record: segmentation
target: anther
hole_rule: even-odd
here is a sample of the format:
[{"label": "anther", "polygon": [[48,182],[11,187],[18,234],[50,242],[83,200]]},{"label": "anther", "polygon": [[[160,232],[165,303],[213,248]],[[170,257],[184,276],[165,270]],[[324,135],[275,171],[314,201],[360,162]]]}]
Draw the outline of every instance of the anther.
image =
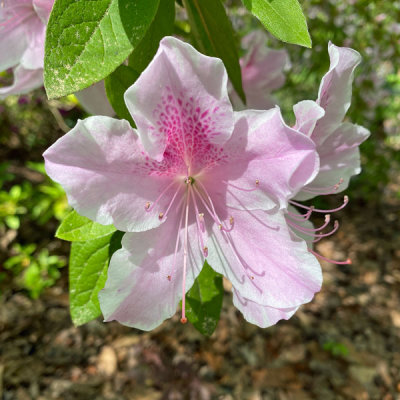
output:
[{"label": "anther", "polygon": [[256,179],[255,183],[258,187],[259,183],[259,179]]},{"label": "anther", "polygon": [[218,227],[219,230],[222,230],[222,224],[219,224]]},{"label": "anther", "polygon": [[208,255],[208,248],[206,245],[203,249],[203,253],[206,258]]},{"label": "anther", "polygon": [[168,275],[167,278],[170,282],[171,280],[171,275]]},{"label": "anther", "polygon": [[251,279],[254,280],[254,276],[251,276]]},{"label": "anther", "polygon": [[231,215],[229,221],[231,226],[232,225],[234,224],[234,217],[232,216]]},{"label": "anther", "polygon": [[145,207],[146,211],[147,210],[149,209],[151,204],[149,203],[151,202],[146,202]]},{"label": "anther", "polygon": [[182,317],[180,321],[182,324],[186,324],[187,322],[187,318],[186,317]]},{"label": "anther", "polygon": [[160,221],[161,219],[162,221],[162,219],[164,215],[164,213],[162,212],[160,212],[158,217]]}]

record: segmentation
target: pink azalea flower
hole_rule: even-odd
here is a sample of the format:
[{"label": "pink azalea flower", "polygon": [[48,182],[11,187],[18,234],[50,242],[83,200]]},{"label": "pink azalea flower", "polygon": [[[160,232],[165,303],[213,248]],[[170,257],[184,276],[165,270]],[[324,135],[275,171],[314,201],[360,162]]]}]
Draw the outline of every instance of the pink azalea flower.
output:
[{"label": "pink azalea flower", "polygon": [[[136,82],[125,94],[125,101],[137,125],[137,130],[132,129],[127,121],[103,117],[91,117],[77,123],[76,127],[50,147],[44,154],[47,173],[66,190],[70,204],[80,213],[102,224],[113,224],[120,230],[127,232],[123,237],[122,246],[111,258],[106,286],[99,294],[100,305],[106,321],[116,320],[123,324],[149,331],[175,313],[178,303],[182,299],[182,322],[186,322],[185,311],[185,293],[192,285],[206,258],[215,270],[225,275],[233,284],[236,305],[248,320],[262,326],[269,326],[311,299],[320,288],[322,280],[320,266],[315,257],[308,252],[305,242],[294,236],[286,224],[284,213],[288,200],[316,175],[319,160],[310,139],[284,124],[279,110],[233,112],[227,91],[227,75],[221,60],[202,55],[189,45],[171,37],[166,37],[161,42],[156,56]],[[254,311],[253,304],[265,309],[262,313]]]},{"label": "pink azalea flower", "polygon": [[[285,81],[284,68],[290,62],[286,50],[277,50],[266,47],[266,35],[264,31],[258,30],[250,33],[242,38],[242,48],[246,51],[245,56],[240,59],[243,89],[246,96],[246,104],[247,108],[264,110],[272,108],[277,103],[271,95],[271,92],[281,87]],[[230,97],[235,109],[240,110],[245,108],[245,106],[240,98],[234,90],[231,84],[229,90]]]},{"label": "pink azalea flower", "polygon": [[[0,71],[12,68],[14,76],[13,84],[6,87],[0,87],[0,100],[12,94],[26,94],[43,85],[44,50],[46,26],[55,0],[3,0],[0,4]],[[86,110],[91,113],[111,116],[115,113],[108,101],[104,87],[105,82],[101,81],[92,86],[75,94]]]},{"label": "pink azalea flower", "polygon": [[46,25],[54,0],[2,0],[0,8],[0,71],[13,67],[14,77],[14,81],[11,86],[0,88],[0,100],[11,94],[25,94],[43,85],[43,72],[44,46]]},{"label": "pink azalea flower", "polygon": [[[348,201],[346,195],[343,204],[338,208],[330,210],[320,210],[300,204],[297,200],[307,200],[319,195],[325,195],[338,193],[346,189],[352,176],[361,172],[359,146],[371,133],[362,126],[343,121],[351,102],[352,85],[355,67],[361,62],[360,54],[353,49],[342,47],[338,47],[329,42],[328,50],[330,57],[330,69],[322,79],[317,101],[302,101],[294,106],[296,121],[294,128],[313,140],[320,158],[320,169],[314,180],[303,188],[290,203],[302,209],[305,213],[301,214],[293,208],[288,213],[288,222],[298,234],[312,243],[317,241],[336,232],[339,226],[336,220],[332,230],[327,233],[322,233],[323,228],[327,227],[329,220],[329,215],[345,207]],[[315,229],[308,220],[314,211],[327,214],[325,224]],[[342,262],[327,260],[338,264],[348,264],[350,260]],[[326,259],[318,254],[320,258]]]}]

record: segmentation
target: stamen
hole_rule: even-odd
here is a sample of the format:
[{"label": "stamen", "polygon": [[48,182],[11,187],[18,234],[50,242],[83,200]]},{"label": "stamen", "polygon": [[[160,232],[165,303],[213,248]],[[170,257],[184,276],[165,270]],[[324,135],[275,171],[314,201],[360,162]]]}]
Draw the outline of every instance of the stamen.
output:
[{"label": "stamen", "polygon": [[[176,260],[177,252],[178,250],[181,227],[182,227],[183,215],[185,209],[186,208],[182,207],[181,215],[179,220],[179,224],[177,232],[175,247],[174,254],[173,262],[172,266],[172,270],[171,274],[167,276],[167,278],[170,282],[171,281],[173,273],[175,272]],[[180,206],[182,203],[179,205]]]},{"label": "stamen", "polygon": [[338,189],[343,182],[344,180],[341,178],[337,184],[327,187],[316,188],[312,188],[302,189],[304,192],[317,195],[327,195],[334,194]]},{"label": "stamen", "polygon": [[224,231],[229,232],[233,229],[232,225],[231,228],[226,228],[222,223],[222,222],[216,213],[215,208],[211,199],[206,189],[203,184],[199,181],[198,182],[199,184],[203,190],[210,204],[211,208],[211,210],[209,207],[207,203],[203,197],[202,193],[194,186],[194,189],[198,195],[199,195],[200,199],[214,221],[217,225],[219,230],[223,230]]},{"label": "stamen", "polygon": [[[230,186],[241,191],[250,192],[254,191],[258,189],[258,187],[249,189],[239,187],[233,184],[226,181],[222,181],[222,183],[227,184],[225,185]],[[259,184],[259,182],[257,179],[256,181],[256,186],[260,185]]]},{"label": "stamen", "polygon": [[174,180],[169,184],[167,186],[161,193],[157,198],[153,204],[151,206],[150,202],[146,202],[145,206],[145,210],[148,212],[151,212],[162,197],[169,189],[172,185],[178,183]]},{"label": "stamen", "polygon": [[234,217],[232,216],[231,215],[229,221],[231,226],[235,225],[234,224]]},{"label": "stamen", "polygon": [[307,250],[315,256],[325,261],[329,262],[333,264],[342,265],[349,265],[353,263],[349,257],[346,261],[337,261],[329,259],[316,252],[311,249],[309,249]]},{"label": "stamen", "polygon": [[162,219],[164,215],[163,211],[162,213],[161,211],[159,214],[159,220],[163,220]]},{"label": "stamen", "polygon": [[288,216],[298,221],[308,221],[311,216],[314,209],[314,208],[315,207],[311,206],[308,211],[304,214],[297,214],[290,211],[287,212]]},{"label": "stamen", "polygon": [[208,255],[208,249],[204,244],[203,236],[202,234],[206,232],[205,230],[204,215],[203,213],[199,213],[197,204],[196,197],[193,193],[192,195],[196,216],[196,220],[198,231],[200,241],[200,245],[203,250],[203,253],[206,258]]},{"label": "stamen", "polygon": [[349,199],[347,195],[344,196],[343,204],[340,206],[334,209],[328,210],[320,209],[316,209],[312,207],[309,207],[295,201],[291,200],[288,202],[291,203],[291,204],[301,208],[309,210],[311,208],[312,208],[312,212],[323,213],[331,213],[339,211],[346,207],[349,201]]},{"label": "stamen", "polygon": [[291,222],[295,228],[304,232],[317,232],[322,230],[329,224],[330,220],[330,215],[328,214],[326,215],[325,216],[325,220],[324,224],[317,228],[308,228],[300,226],[295,223],[291,221]]},{"label": "stamen", "polygon": [[192,185],[188,185],[187,198],[185,210],[186,210],[185,215],[185,230],[183,256],[184,254],[183,266],[182,289],[182,314],[181,323],[186,323],[187,319],[185,316],[185,306],[186,284],[186,273],[187,267],[188,245],[188,226],[189,204]]}]

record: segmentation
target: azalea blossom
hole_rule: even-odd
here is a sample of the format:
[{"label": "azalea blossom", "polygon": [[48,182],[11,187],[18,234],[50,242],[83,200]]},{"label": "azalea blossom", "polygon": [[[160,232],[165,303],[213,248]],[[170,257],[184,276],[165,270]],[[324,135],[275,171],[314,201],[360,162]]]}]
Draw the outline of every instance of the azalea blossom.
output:
[{"label": "azalea blossom", "polygon": [[[13,85],[0,88],[0,100],[12,94],[25,94],[44,85],[43,84],[44,52],[46,25],[55,0],[1,0],[0,5],[0,71],[12,68],[14,77]],[[107,99],[103,80],[75,94],[85,109],[90,113],[113,116],[115,113]]]},{"label": "azalea blossom", "polygon": [[[290,204],[303,210],[302,215],[292,207],[288,213],[288,222],[295,232],[312,243],[330,235],[337,231],[339,224],[335,221],[333,229],[326,234],[321,231],[328,226],[330,219],[330,214],[340,210],[346,206],[348,199],[345,195],[343,205],[331,210],[321,210],[301,204],[298,200],[307,200],[319,195],[327,195],[341,192],[347,188],[351,177],[361,172],[359,145],[368,138],[370,132],[362,126],[343,121],[351,102],[352,85],[355,69],[361,60],[360,54],[355,50],[344,47],[338,47],[329,42],[328,48],[330,59],[330,69],[322,78],[317,101],[303,101],[293,106],[296,119],[295,129],[302,132],[314,142],[320,159],[320,169],[314,180],[308,184],[291,200]],[[309,221],[312,213],[321,213],[326,214],[325,224],[315,229]],[[350,260],[340,262],[326,259],[318,254],[319,257],[331,262],[339,264],[350,263]]]},{"label": "azalea blossom", "polygon": [[[186,322],[185,309],[185,294],[199,274],[206,258],[215,270],[225,275],[233,284],[236,305],[248,320],[262,326],[269,326],[288,314],[283,313],[309,301],[320,288],[322,279],[319,262],[307,250],[305,242],[294,236],[286,223],[283,211],[289,199],[314,177],[318,168],[318,160],[312,140],[284,124],[279,110],[233,112],[227,91],[227,75],[221,60],[200,54],[192,46],[168,36],[161,41],[157,55],[136,82],[125,94],[125,102],[137,126],[137,131],[126,121],[103,117],[92,117],[78,122],[75,128],[61,138],[44,153],[46,172],[64,187],[71,205],[81,214],[102,224],[113,224],[120,230],[127,232],[123,237],[122,246],[111,258],[106,285],[99,295],[100,305],[106,321],[116,320],[123,324],[149,331],[175,313],[178,303],[182,299],[182,322]],[[257,304],[270,311],[254,315],[251,304]]]},{"label": "azalea blossom", "polygon": [[285,81],[284,69],[289,64],[289,58],[286,50],[282,49],[278,50],[267,47],[266,44],[267,39],[265,31],[257,30],[245,35],[241,42],[242,47],[245,51],[245,55],[240,60],[242,84],[246,97],[246,106],[242,101],[233,88],[231,84],[229,86],[229,94],[233,105],[236,110],[241,110],[245,108],[266,110],[272,108],[276,103],[275,99],[272,97],[271,92],[281,87]]},{"label": "azalea blossom", "polygon": [[54,0],[2,0],[0,4],[0,72],[13,67],[14,81],[11,86],[0,88],[0,100],[11,94],[25,94],[43,85],[43,72],[44,46],[46,26]]}]

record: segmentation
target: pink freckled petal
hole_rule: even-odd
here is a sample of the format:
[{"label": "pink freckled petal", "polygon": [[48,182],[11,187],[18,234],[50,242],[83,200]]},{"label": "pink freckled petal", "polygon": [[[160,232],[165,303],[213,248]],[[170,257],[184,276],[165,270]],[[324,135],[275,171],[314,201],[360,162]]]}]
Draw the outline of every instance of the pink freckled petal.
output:
[{"label": "pink freckled petal", "polygon": [[[196,113],[196,106],[203,113],[218,107],[219,111],[212,118],[213,130],[207,137],[213,143],[223,143],[230,137],[233,128],[232,109],[227,93],[227,76],[221,60],[205,56],[199,53],[189,45],[171,37],[166,37],[161,41],[159,49],[154,59],[132,87],[125,92],[125,101],[138,127],[139,134],[145,148],[152,157],[160,161],[168,143],[168,134],[173,130],[176,134],[175,142],[177,147],[183,150],[182,143],[177,142],[178,135],[182,139],[183,131],[191,136],[193,135],[193,118]],[[172,120],[172,115],[178,116],[179,120]],[[155,132],[161,133],[158,137]]]}]

